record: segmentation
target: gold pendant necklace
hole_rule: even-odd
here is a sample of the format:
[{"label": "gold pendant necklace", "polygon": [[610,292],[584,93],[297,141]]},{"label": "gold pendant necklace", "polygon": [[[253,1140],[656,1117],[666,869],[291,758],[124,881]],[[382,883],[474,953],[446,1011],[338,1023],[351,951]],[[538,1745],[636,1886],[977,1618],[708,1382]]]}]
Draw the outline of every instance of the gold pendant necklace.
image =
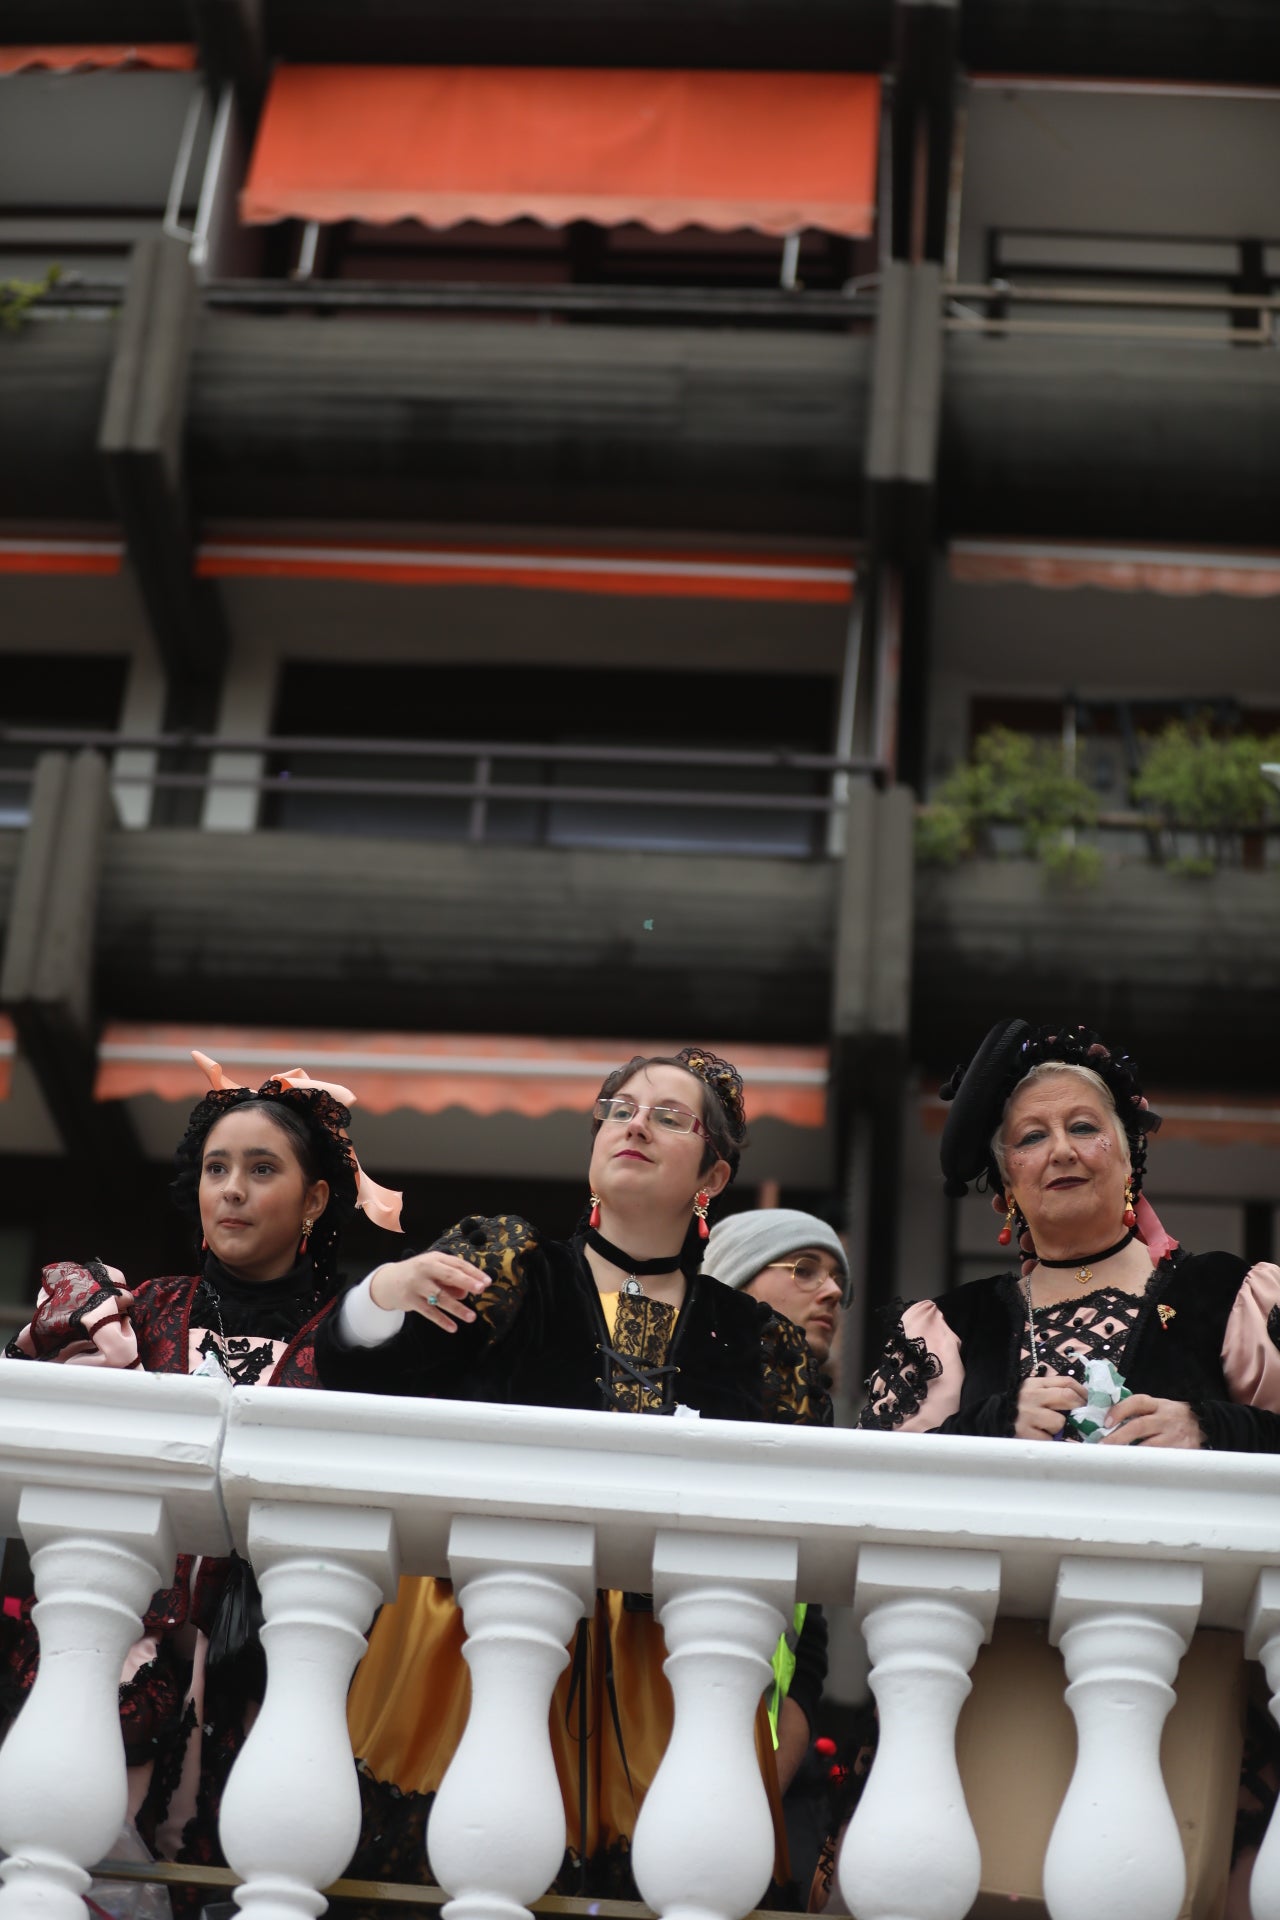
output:
[{"label": "gold pendant necklace", "polygon": [[1135,1229],[1129,1228],[1122,1237],[1112,1245],[1093,1255],[1059,1260],[1038,1257],[1038,1266],[1047,1269],[1064,1271],[1074,1269],[1074,1278],[1080,1286],[1088,1286],[1094,1280],[1094,1263],[1100,1263],[1113,1257],[1125,1249],[1135,1237]]}]

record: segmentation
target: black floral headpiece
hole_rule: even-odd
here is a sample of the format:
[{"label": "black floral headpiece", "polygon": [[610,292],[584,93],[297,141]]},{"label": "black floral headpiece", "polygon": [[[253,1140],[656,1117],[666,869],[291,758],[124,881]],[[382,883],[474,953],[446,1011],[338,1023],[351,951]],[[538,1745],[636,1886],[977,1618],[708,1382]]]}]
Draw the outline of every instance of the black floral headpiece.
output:
[{"label": "black floral headpiece", "polygon": [[744,1080],[736,1067],[708,1049],[697,1046],[685,1046],[674,1056],[675,1060],[706,1085],[718,1098],[737,1142],[745,1138],[746,1128]]}]

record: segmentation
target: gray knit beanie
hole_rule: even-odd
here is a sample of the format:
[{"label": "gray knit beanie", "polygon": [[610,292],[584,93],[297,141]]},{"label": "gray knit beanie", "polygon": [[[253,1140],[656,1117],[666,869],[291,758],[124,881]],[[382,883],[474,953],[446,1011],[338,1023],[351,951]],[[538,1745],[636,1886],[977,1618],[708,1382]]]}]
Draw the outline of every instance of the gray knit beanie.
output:
[{"label": "gray knit beanie", "polygon": [[704,1250],[703,1271],[736,1290],[748,1284],[767,1266],[809,1247],[828,1252],[836,1262],[844,1281],[844,1305],[850,1299],[850,1275],[847,1257],[838,1235],[830,1225],[807,1212],[782,1208],[763,1208],[736,1213],[719,1221],[712,1229]]}]

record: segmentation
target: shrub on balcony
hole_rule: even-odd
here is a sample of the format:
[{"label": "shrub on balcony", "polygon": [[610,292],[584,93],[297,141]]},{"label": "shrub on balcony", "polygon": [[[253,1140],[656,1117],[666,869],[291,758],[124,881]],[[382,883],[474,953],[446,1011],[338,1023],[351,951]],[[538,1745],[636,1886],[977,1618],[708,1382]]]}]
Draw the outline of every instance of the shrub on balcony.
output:
[{"label": "shrub on balcony", "polygon": [[62,268],[56,264],[49,267],[43,279],[38,282],[27,282],[14,279],[0,280],[0,331],[17,332],[22,325],[31,307],[61,281]]},{"label": "shrub on balcony", "polygon": [[[1136,800],[1157,809],[1171,835],[1170,869],[1197,875],[1239,857],[1248,865],[1263,865],[1261,829],[1280,820],[1280,797],[1260,772],[1262,762],[1280,758],[1280,735],[1267,738],[1240,734],[1224,738],[1214,737],[1207,725],[1172,722],[1146,743],[1142,769],[1133,786]],[[1179,831],[1197,836],[1199,855],[1190,858],[1180,852],[1171,837]]]},{"label": "shrub on balcony", "polygon": [[995,852],[994,828],[1011,824],[1021,830],[1021,852],[1042,859],[1050,872],[1075,884],[1089,884],[1099,876],[1102,859],[1095,848],[1078,846],[1071,830],[1093,825],[1097,812],[1095,796],[1086,784],[1063,770],[1059,749],[1007,728],[996,727],[983,734],[976,743],[970,761],[952,772],[942,784],[933,803],[917,816],[916,855],[921,864],[953,866],[968,852]]}]

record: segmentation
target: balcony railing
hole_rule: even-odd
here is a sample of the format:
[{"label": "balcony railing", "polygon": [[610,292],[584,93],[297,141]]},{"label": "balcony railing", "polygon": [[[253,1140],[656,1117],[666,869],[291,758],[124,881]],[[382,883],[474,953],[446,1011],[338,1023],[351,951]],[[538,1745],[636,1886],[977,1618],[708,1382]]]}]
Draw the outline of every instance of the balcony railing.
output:
[{"label": "balcony railing", "polygon": [[[751,1734],[771,1651],[796,1598],[852,1604],[867,1641],[881,1726],[878,1757],[841,1851],[839,1886],[859,1920],[962,1920],[979,1888],[980,1854],[956,1765],[955,1728],[975,1657],[999,1612],[1046,1620],[1064,1658],[1079,1755],[1043,1864],[1052,1920],[1175,1920],[1185,1892],[1182,1849],[1160,1769],[1160,1738],[1180,1660],[1196,1625],[1239,1629],[1280,1692],[1280,1463],[1266,1457],[1152,1452],[840,1432],[255,1389],[218,1382],[5,1363],[0,1401],[0,1518],[32,1551],[43,1659],[35,1686],[0,1755],[2,1920],[79,1920],[78,1896],[121,1826],[127,1792],[115,1692],[121,1659],[176,1551],[248,1553],[263,1589],[266,1698],[223,1797],[222,1838],[243,1910],[261,1920],[313,1920],[354,1847],[360,1809],[345,1722],[345,1693],[373,1612],[402,1572],[451,1576],[470,1633],[471,1719],[432,1811],[431,1856],[456,1920],[518,1920],[559,1870],[566,1829],[549,1748],[547,1709],[567,1643],[598,1585],[652,1591],[665,1636],[675,1712],[672,1740],[639,1816],[632,1863],[643,1899],[669,1920],[735,1920],[755,1905],[769,1880],[773,1840]],[[1257,1920],[1280,1911],[1280,1828],[1264,1842],[1252,1885]]]},{"label": "balcony railing", "polygon": [[[486,741],[277,736],[244,738],[209,734],[127,734],[109,730],[0,727],[0,752],[27,763],[0,769],[0,824],[24,825],[37,755],[46,751],[94,749],[115,754],[111,783],[120,800],[147,798],[154,789],[206,795],[206,825],[258,825],[263,797],[280,809],[270,824],[316,831],[419,832],[425,838],[543,844],[697,845],[804,857],[827,846],[826,824],[845,809],[850,776],[886,783],[888,769],[878,760],[787,749],[697,749]],[[232,801],[233,813],[222,817],[208,804],[220,795]],[[355,774],[332,769],[354,764],[365,769]]]}]

